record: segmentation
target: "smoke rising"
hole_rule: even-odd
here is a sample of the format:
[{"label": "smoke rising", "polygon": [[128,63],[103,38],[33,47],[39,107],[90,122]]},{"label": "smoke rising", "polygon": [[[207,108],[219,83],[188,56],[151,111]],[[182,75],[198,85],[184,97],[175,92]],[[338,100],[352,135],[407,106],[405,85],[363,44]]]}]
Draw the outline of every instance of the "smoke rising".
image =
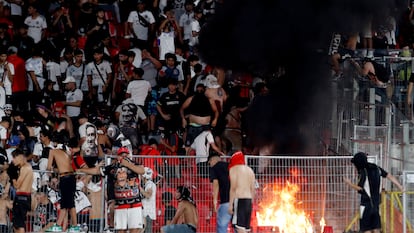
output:
[{"label": "smoke rising", "polygon": [[396,14],[407,5],[406,1],[370,0],[225,0],[223,4],[216,10],[216,14],[202,29],[199,37],[201,58],[210,64],[228,69],[240,71],[246,71],[268,77],[274,76],[281,66],[285,71],[285,75],[270,80],[270,95],[255,100],[250,107],[249,112],[255,112],[249,115],[249,136],[257,146],[276,144],[275,152],[282,153],[294,153],[303,152],[308,146],[309,141],[303,132],[307,132],[311,122],[327,120],[330,116],[330,67],[328,63],[327,51],[333,32],[348,34],[361,31],[362,21],[371,16],[379,20],[389,12]]}]

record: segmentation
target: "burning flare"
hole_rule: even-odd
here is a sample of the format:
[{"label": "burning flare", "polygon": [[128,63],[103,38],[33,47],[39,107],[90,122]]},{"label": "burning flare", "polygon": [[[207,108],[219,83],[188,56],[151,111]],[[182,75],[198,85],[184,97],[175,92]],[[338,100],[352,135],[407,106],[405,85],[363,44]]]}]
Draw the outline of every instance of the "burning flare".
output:
[{"label": "burning flare", "polygon": [[277,185],[269,185],[263,189],[263,199],[259,205],[259,209],[257,213],[257,222],[258,226],[278,227],[280,233],[313,233],[313,226],[304,210],[299,209],[295,196],[299,189],[297,185],[288,182],[284,188]]}]

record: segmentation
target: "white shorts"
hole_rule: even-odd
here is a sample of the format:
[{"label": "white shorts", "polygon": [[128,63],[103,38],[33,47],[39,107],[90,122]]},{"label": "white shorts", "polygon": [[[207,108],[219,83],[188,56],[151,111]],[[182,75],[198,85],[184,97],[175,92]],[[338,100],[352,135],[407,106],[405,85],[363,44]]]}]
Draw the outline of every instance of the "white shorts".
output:
[{"label": "white shorts", "polygon": [[139,229],[143,229],[143,218],[142,207],[134,207],[136,208],[115,209],[114,214],[115,231],[116,230]]}]

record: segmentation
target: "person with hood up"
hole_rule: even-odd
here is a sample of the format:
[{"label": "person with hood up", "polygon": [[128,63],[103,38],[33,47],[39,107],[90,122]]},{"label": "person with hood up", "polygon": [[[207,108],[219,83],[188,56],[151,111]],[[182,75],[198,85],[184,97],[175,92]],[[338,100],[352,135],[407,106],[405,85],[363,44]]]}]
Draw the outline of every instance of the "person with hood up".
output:
[{"label": "person with hood up", "polygon": [[394,176],[375,164],[368,162],[367,154],[362,152],[357,152],[351,160],[358,172],[358,183],[356,184],[352,183],[350,179],[344,177],[344,182],[352,188],[356,190],[361,195],[360,204],[360,232],[369,233],[379,233],[381,228],[381,222],[379,208],[381,197],[381,177],[386,178],[394,184],[402,191],[404,191],[403,187]]}]

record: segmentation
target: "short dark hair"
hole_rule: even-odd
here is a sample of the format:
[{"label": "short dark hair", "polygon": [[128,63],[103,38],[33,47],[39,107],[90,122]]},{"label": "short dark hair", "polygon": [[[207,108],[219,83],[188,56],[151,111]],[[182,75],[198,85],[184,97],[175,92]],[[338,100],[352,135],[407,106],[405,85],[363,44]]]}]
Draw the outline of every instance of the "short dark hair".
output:
[{"label": "short dark hair", "polygon": [[175,54],[171,53],[166,53],[165,56],[165,60],[166,60],[171,58],[175,60],[173,61],[177,61],[177,58]]},{"label": "short dark hair", "polygon": [[144,73],[144,70],[141,68],[134,68],[133,72],[139,76],[140,77],[142,77]]},{"label": "short dark hair", "polygon": [[22,155],[26,157],[28,157],[28,154],[24,153],[23,150],[16,148],[18,149],[15,149],[12,153],[12,157],[14,158],[20,155]]}]

